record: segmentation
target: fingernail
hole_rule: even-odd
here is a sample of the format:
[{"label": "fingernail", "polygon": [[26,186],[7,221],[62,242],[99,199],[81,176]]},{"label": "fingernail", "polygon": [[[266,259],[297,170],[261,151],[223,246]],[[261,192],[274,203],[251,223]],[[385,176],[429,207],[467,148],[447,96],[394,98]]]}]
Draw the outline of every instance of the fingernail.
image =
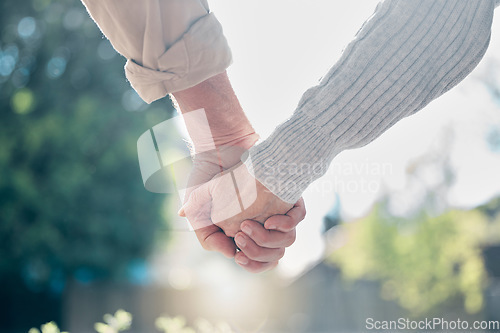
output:
[{"label": "fingernail", "polygon": [[277,226],[275,225],[269,224],[271,225],[265,225],[265,228],[269,230],[276,230],[277,228]]},{"label": "fingernail", "polygon": [[249,226],[245,224],[242,227],[242,231],[249,236],[253,235],[252,234],[252,228]]},{"label": "fingernail", "polygon": [[237,245],[241,248],[246,246],[246,241],[244,237],[245,236],[239,235],[237,235],[235,240],[236,240]]},{"label": "fingernail", "polygon": [[248,263],[248,259],[244,256],[238,256],[235,260],[238,264],[243,265],[249,264]]}]

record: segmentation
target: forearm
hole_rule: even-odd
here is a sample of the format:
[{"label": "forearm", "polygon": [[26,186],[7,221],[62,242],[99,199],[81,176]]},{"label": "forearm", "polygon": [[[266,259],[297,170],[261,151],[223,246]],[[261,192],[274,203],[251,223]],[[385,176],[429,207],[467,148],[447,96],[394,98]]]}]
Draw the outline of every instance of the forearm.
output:
[{"label": "forearm", "polygon": [[217,173],[232,167],[239,162],[242,154],[255,144],[259,137],[255,132],[244,112],[233,90],[226,72],[213,77],[191,88],[173,94],[177,107],[181,112],[192,143],[192,151],[197,172],[201,172],[202,178],[196,177],[195,183],[201,183],[211,178]]},{"label": "forearm", "polygon": [[305,93],[292,117],[277,128],[270,138],[250,150],[251,159],[246,164],[257,179],[283,200],[289,202],[295,202],[308,185],[325,173],[333,158],[341,151],[366,145],[375,139],[402,118],[413,114],[456,85],[472,71],[484,54],[488,45],[494,6],[494,1],[486,0],[468,2],[459,0],[437,1],[426,0],[418,1],[393,0],[382,3],[374,15],[366,24],[346,50],[337,64],[325,75],[320,84]]},{"label": "forearm", "polygon": [[192,111],[203,109],[208,123],[210,132],[206,133],[200,132],[196,122],[196,120],[186,121],[186,125],[192,139],[195,147],[202,150],[212,140],[216,147],[232,145],[243,145],[247,150],[254,144],[258,137],[245,114],[233,90],[226,72],[216,75],[193,87],[179,92],[173,93],[179,110],[184,115]]}]

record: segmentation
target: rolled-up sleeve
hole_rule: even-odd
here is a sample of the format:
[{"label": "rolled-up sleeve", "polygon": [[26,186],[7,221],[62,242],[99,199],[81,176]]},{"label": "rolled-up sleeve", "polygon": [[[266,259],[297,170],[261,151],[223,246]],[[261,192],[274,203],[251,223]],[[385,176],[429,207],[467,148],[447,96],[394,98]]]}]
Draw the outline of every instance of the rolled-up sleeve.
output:
[{"label": "rolled-up sleeve", "polygon": [[214,14],[210,12],[206,0],[82,0],[91,16],[116,50],[126,58],[125,73],[132,86],[144,101],[150,103],[169,94],[189,88],[225,70],[232,62],[231,52],[221,26]]}]

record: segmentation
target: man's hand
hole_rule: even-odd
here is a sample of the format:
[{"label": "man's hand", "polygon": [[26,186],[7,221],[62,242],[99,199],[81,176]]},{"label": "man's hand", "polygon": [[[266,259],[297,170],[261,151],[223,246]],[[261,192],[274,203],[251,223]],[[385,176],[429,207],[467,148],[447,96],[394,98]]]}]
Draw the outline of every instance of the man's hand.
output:
[{"label": "man's hand", "polygon": [[[295,226],[305,217],[305,210],[303,200],[299,201],[295,206],[282,201],[248,173],[246,166],[241,163],[235,167],[217,176],[212,180],[192,191],[187,201],[179,212],[181,216],[186,216],[195,229],[200,242],[205,249],[218,251],[229,257],[234,257],[237,245],[242,251],[236,254],[236,261],[251,272],[260,272],[274,267],[284,254],[285,247],[289,246],[295,241]],[[265,226],[261,225],[269,218]],[[231,239],[235,237],[236,244]]]},{"label": "man's hand", "polygon": [[256,273],[274,268],[285,253],[285,248],[293,244],[296,238],[296,227],[300,221],[304,219],[306,212],[302,197],[285,215],[274,215],[267,219],[263,225],[259,222],[252,220],[246,220],[241,225],[242,232],[238,232],[235,237],[236,244],[242,250],[235,255],[235,261],[249,272]]}]

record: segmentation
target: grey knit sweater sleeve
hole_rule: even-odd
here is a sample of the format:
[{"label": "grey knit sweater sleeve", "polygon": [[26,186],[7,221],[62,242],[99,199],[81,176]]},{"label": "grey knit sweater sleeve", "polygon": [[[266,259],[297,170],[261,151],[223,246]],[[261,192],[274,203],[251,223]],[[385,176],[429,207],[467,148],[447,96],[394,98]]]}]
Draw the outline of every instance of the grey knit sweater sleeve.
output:
[{"label": "grey knit sweater sleeve", "polygon": [[455,86],[471,72],[483,57],[489,43],[495,0],[466,1],[462,0],[387,0],[379,4],[373,16],[365,23],[352,42],[348,45],[339,61],[331,68],[318,85],[306,91],[292,117],[277,128],[270,137],[250,150],[250,158],[244,162],[252,174],[271,191],[283,200],[290,203],[296,202],[308,185],[325,173],[333,158],[343,150],[364,146],[372,141],[401,119],[417,112],[429,103]]}]

